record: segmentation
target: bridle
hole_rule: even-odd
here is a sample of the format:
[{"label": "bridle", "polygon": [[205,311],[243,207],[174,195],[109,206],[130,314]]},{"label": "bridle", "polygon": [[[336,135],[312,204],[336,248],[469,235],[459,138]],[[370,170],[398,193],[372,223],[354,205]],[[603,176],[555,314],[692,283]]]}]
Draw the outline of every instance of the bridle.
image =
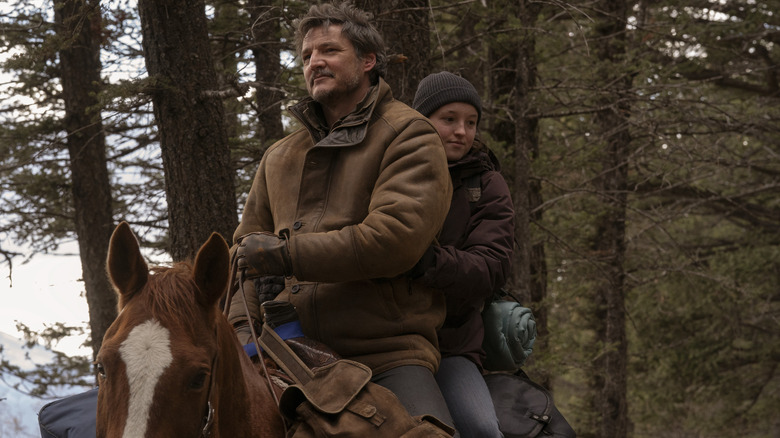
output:
[{"label": "bridle", "polygon": [[[215,417],[215,409],[211,399],[215,392],[216,380],[215,378],[218,355],[218,350],[212,360],[209,386],[204,413],[201,424],[202,424],[200,437],[204,438],[208,438],[210,437]],[[228,316],[230,298],[230,294],[228,291],[228,296],[225,303],[223,311],[225,316]],[[235,268],[233,268],[231,262],[231,272],[229,286],[233,283],[235,275]]]},{"label": "bridle", "polygon": [[[244,309],[249,319],[249,326],[259,357],[262,368],[269,390],[272,395],[277,406],[279,405],[279,400],[274,389],[274,385],[271,380],[269,373],[262,356],[262,350],[257,340],[258,337],[251,319],[251,313],[248,308],[245,291],[243,285],[246,278],[245,270],[241,270],[238,280],[238,289],[244,296]],[[210,381],[209,391],[204,415],[202,421],[201,438],[207,438],[210,436],[212,427],[214,422],[215,412],[214,406],[211,401],[214,391],[215,384],[214,371],[217,361],[217,354],[215,354],[212,363],[212,371]],[[238,269],[234,252],[230,264],[231,268],[227,294],[223,307],[223,312],[226,317],[228,316],[233,293],[232,292]],[[280,412],[279,413],[283,425],[287,426],[287,422]]]},{"label": "bridle", "polygon": [[214,357],[212,360],[209,388],[207,398],[205,413],[202,420],[201,437],[206,438],[210,436],[212,427],[214,422],[215,412],[214,406],[211,401],[211,398],[214,393],[215,381],[215,368],[217,364],[218,353],[215,353]]},{"label": "bridle", "polygon": [[201,430],[201,436],[204,438],[208,438],[211,433],[211,428],[213,424],[214,418],[214,408],[212,405],[210,399],[207,402],[207,412],[203,419],[204,424]]}]

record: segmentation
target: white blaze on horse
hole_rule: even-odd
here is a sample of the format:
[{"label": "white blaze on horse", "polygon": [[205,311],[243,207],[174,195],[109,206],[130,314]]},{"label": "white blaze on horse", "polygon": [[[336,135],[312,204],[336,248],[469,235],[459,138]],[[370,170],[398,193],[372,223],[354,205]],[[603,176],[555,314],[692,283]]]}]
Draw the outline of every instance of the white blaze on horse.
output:
[{"label": "white blaze on horse", "polygon": [[156,267],[150,271],[140,251],[137,240],[127,224],[123,222],[114,230],[109,249],[107,270],[112,283],[119,294],[119,315],[107,331],[96,362],[99,378],[99,387],[96,426],[97,437],[138,438],[169,437],[284,437],[285,430],[274,399],[264,376],[260,375],[238,342],[230,325],[217,305],[227,287],[230,268],[228,247],[223,238],[214,233],[200,249],[194,263],[176,263],[171,268]]}]

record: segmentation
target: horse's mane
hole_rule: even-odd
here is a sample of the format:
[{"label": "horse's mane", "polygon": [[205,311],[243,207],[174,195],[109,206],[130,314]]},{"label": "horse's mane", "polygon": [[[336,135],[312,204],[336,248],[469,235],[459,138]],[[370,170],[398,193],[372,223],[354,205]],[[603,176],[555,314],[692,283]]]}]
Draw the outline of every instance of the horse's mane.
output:
[{"label": "horse's mane", "polygon": [[197,292],[198,288],[192,277],[192,262],[187,261],[175,263],[171,266],[155,266],[151,267],[148,281],[140,293],[138,298],[145,300],[146,307],[155,319],[181,322],[184,327],[188,329],[193,328],[193,323],[202,317],[202,306],[198,300],[200,296]]}]

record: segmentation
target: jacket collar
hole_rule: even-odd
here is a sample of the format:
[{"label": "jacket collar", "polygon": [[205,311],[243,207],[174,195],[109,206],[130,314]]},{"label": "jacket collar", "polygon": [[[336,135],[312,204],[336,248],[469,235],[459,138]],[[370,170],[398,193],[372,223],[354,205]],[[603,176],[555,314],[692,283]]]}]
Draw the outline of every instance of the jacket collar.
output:
[{"label": "jacket collar", "polygon": [[449,170],[453,181],[463,179],[473,175],[481,174],[486,171],[496,171],[500,172],[500,165],[498,159],[492,151],[483,146],[476,144],[464,157],[457,161],[448,163]]},{"label": "jacket collar", "polygon": [[319,103],[315,102],[310,96],[289,108],[290,113],[298,119],[308,130],[316,146],[328,147],[341,146],[350,146],[361,143],[364,139],[372,116],[376,108],[380,103],[392,99],[392,92],[389,85],[380,77],[378,83],[370,88],[364,100],[359,103],[354,111],[335,122],[332,129],[328,129]]}]

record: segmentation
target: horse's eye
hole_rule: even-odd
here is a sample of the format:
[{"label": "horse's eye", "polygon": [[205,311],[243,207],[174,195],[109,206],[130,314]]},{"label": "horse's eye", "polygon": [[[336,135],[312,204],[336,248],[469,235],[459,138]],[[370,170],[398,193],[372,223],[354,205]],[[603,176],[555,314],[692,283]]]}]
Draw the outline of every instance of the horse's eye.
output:
[{"label": "horse's eye", "polygon": [[206,381],[208,374],[206,371],[201,371],[193,378],[189,385],[190,389],[197,390],[202,389]]},{"label": "horse's eye", "polygon": [[94,364],[94,369],[97,373],[100,379],[105,379],[106,376],[105,369],[102,363],[99,362]]}]

